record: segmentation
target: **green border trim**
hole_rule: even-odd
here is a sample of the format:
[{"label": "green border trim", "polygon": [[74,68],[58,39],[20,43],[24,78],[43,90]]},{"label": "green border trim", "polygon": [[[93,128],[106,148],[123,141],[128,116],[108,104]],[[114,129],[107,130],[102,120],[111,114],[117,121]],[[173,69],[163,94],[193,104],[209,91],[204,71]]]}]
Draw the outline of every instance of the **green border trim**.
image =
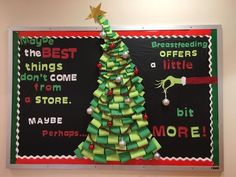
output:
[{"label": "green border trim", "polygon": [[12,64],[13,62],[12,69],[12,105],[11,130],[11,145],[10,162],[11,164],[15,164],[16,162],[16,132],[17,124],[16,126],[17,118],[17,99],[18,95],[17,94],[18,76],[18,35],[16,31],[13,31],[12,34],[13,38],[12,39],[13,45],[12,52],[13,59]]},{"label": "green border trim", "polygon": [[[218,105],[218,84],[213,84],[212,86],[213,106],[212,104],[213,110],[213,149],[213,159],[214,165],[219,165],[219,124]],[[213,29],[212,32],[212,76],[216,76],[218,80],[218,73],[217,69],[218,63],[218,57],[217,52],[218,48],[217,43],[217,29]]]}]

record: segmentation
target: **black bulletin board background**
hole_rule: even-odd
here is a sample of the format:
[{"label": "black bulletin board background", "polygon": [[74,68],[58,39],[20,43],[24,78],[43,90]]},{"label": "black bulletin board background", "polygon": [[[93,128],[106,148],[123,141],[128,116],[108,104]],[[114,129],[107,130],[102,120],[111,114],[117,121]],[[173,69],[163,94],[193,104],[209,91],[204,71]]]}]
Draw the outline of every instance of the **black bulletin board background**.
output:
[{"label": "black bulletin board background", "polygon": [[[86,132],[87,126],[91,118],[86,111],[93,97],[93,92],[98,86],[97,80],[99,72],[96,66],[102,53],[100,45],[103,41],[99,38],[65,38],[55,38],[53,46],[59,48],[77,48],[75,59],[62,60],[58,59],[46,59],[31,57],[25,57],[24,49],[40,50],[40,47],[30,44],[19,43],[20,39],[16,30],[13,35],[13,73],[13,77],[17,77],[17,67],[20,66],[20,76],[24,73],[31,74],[77,74],[77,81],[71,82],[63,82],[39,81],[38,84],[59,84],[63,87],[61,92],[55,92],[35,91],[33,86],[35,81],[22,81],[18,82],[13,80],[13,96],[17,96],[16,85],[20,83],[19,96],[20,100],[19,102],[20,108],[18,108],[13,97],[12,114],[12,123],[17,123],[16,109],[20,110],[18,122],[20,126],[18,128],[19,132],[18,147],[19,151],[15,153],[15,140],[16,127],[12,124],[11,152],[11,164],[18,164],[15,155],[21,156],[74,156],[74,150],[86,137]],[[161,157],[202,158],[212,158],[211,139],[210,104],[210,86],[206,84],[204,85],[175,85],[168,93],[168,97],[171,102],[170,106],[166,107],[162,105],[162,100],[164,95],[161,89],[156,89],[154,84],[156,80],[160,80],[170,75],[177,77],[200,77],[209,76],[209,48],[191,48],[191,50],[195,49],[199,52],[196,57],[187,59],[194,65],[193,70],[171,70],[165,71],[162,66],[164,61],[159,55],[161,48],[154,48],[150,45],[153,41],[160,42],[184,42],[199,41],[209,43],[209,36],[192,37],[136,38],[124,38],[123,41],[128,46],[132,60],[139,69],[140,75],[143,79],[142,83],[145,89],[145,104],[146,112],[149,117],[149,128],[157,138],[162,147],[160,151]],[[181,137],[157,136],[153,127],[163,126],[175,126],[173,127],[184,126],[188,127],[195,126],[199,126],[200,128],[204,126],[206,130],[205,135],[199,138]],[[35,104],[33,100],[37,96],[67,96],[72,104],[64,105],[53,105]],[[62,71],[49,72],[47,71],[26,71],[25,64],[28,63],[62,63],[63,68]],[[58,125],[52,124],[42,124],[29,125],[29,118],[33,117],[63,117],[63,123]],[[72,131],[77,132],[79,136],[74,136],[70,137],[66,136],[42,136],[42,130],[57,131]],[[184,109],[185,107],[194,109],[194,118],[185,117],[177,119],[176,112],[177,107]],[[25,97],[31,97],[31,104],[25,104]],[[149,67],[152,62],[156,64],[155,68]],[[211,48],[213,52],[217,53],[217,48]],[[48,44],[43,44],[43,47],[52,47]],[[189,48],[182,48],[177,50],[189,50]],[[218,122],[218,117],[214,117],[214,121]],[[217,147],[219,146],[217,138],[215,143]],[[219,166],[219,162],[215,162],[215,166]],[[218,136],[219,130],[214,129]],[[213,63],[217,66],[217,60]],[[163,50],[174,50],[169,48]],[[16,53],[20,54],[16,58]],[[178,60],[177,57],[172,60]]]}]

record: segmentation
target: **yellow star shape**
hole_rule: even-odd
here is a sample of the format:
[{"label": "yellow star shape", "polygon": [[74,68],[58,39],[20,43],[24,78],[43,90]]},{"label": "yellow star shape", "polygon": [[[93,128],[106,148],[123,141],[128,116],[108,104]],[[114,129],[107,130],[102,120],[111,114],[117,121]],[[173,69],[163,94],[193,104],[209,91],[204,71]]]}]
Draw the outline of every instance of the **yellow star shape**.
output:
[{"label": "yellow star shape", "polygon": [[103,15],[107,12],[101,10],[101,3],[96,7],[94,7],[90,6],[91,13],[90,13],[86,19],[86,20],[91,19],[93,18],[96,24],[97,20],[98,21],[97,17],[101,15]]}]

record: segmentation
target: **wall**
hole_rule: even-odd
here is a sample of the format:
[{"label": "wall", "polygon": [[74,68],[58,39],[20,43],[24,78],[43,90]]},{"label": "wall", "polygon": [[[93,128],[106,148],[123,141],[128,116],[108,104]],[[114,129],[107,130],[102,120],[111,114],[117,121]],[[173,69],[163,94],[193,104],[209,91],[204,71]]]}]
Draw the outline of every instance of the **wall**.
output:
[{"label": "wall", "polygon": [[[235,161],[236,157],[236,140],[234,136],[236,132],[234,123],[236,115],[234,111],[236,82],[235,81],[236,75],[234,53],[236,48],[234,44],[236,37],[235,29],[236,27],[236,1],[234,0],[174,0],[121,0],[117,1],[105,0],[64,0],[23,0],[19,1],[15,0],[0,0],[0,58],[2,63],[0,65],[0,154],[0,176],[8,177],[35,176],[59,177],[68,176],[83,176],[85,177],[92,176],[96,177],[101,176],[124,176],[129,177],[140,176],[144,177],[161,176],[163,177],[168,176],[176,177],[185,176],[191,177],[200,176],[211,176],[232,177],[236,175]],[[9,117],[9,104],[10,90],[8,85],[11,80],[8,74],[10,69],[9,65],[8,48],[8,29],[13,26],[94,26],[93,21],[85,21],[84,18],[89,14],[89,5],[96,5],[101,1],[104,10],[108,12],[107,17],[110,21],[111,25],[116,26],[149,25],[196,25],[221,24],[223,29],[223,60],[222,64],[223,72],[223,113],[224,135],[224,172],[220,174],[203,172],[156,172],[154,171],[114,170],[103,171],[81,170],[12,170],[5,167],[6,158],[7,124]]]}]

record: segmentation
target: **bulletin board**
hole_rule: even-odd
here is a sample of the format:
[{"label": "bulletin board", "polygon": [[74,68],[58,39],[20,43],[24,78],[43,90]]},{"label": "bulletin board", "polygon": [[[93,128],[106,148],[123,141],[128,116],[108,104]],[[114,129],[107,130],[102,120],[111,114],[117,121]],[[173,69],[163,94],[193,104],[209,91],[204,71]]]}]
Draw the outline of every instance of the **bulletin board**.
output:
[{"label": "bulletin board", "polygon": [[[148,127],[153,136],[157,139],[161,146],[159,159],[152,159],[146,160],[141,158],[133,159],[125,163],[110,161],[103,163],[95,162],[87,158],[76,158],[74,151],[88,136],[87,130],[91,117],[86,111],[93,97],[93,93],[98,86],[97,80],[99,75],[98,62],[102,54],[101,45],[104,41],[100,36],[100,30],[95,28],[13,28],[10,32],[10,43],[11,47],[10,54],[12,83],[11,84],[12,91],[9,130],[9,152],[8,163],[9,167],[22,168],[67,168],[106,167],[125,168],[133,167],[143,169],[150,168],[157,169],[198,170],[221,171],[223,166],[222,157],[222,146],[221,81],[221,30],[220,26],[180,26],[167,28],[149,27],[114,28],[121,37],[122,41],[128,46],[130,55],[139,72],[145,92],[144,96],[146,113],[148,117]],[[167,92],[165,92],[166,85],[169,85]],[[167,103],[162,102],[167,98]]]}]

